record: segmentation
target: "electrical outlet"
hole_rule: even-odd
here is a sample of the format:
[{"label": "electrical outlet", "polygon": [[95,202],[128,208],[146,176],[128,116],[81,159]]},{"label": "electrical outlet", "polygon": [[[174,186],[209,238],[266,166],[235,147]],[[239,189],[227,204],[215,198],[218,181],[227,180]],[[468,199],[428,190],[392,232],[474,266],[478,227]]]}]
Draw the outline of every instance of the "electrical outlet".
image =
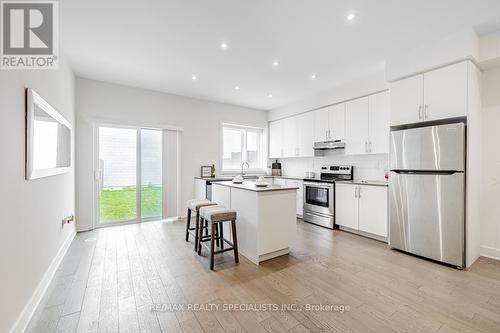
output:
[{"label": "electrical outlet", "polygon": [[65,217],[62,221],[62,226],[64,227],[65,224],[68,224],[74,222],[74,216],[72,215],[70,216]]}]

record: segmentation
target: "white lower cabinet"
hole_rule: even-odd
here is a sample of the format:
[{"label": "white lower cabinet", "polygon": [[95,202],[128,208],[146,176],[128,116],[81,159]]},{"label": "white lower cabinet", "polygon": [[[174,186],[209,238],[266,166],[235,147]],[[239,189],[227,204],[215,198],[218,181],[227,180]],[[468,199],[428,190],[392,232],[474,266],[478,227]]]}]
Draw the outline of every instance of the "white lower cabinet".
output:
[{"label": "white lower cabinet", "polygon": [[336,224],[353,230],[386,238],[388,226],[387,203],[387,186],[381,186],[349,184],[336,183],[335,188],[336,192],[335,197]]},{"label": "white lower cabinet", "polygon": [[297,202],[296,214],[301,217],[302,217],[303,213],[303,181],[298,179],[277,178],[273,178],[273,184],[285,186],[298,186],[296,204]]},{"label": "white lower cabinet", "polygon": [[289,186],[297,186],[298,188],[297,192],[297,196],[296,203],[297,201],[296,211],[297,215],[302,216],[303,214],[303,180],[286,179],[286,185]]},{"label": "white lower cabinet", "polygon": [[195,179],[195,199],[205,199],[207,198],[206,187],[206,180],[200,179]]},{"label": "white lower cabinet", "polygon": [[359,213],[358,212],[359,222],[359,230],[387,238],[388,222],[387,186],[372,186],[358,185]]},{"label": "white lower cabinet", "polygon": [[358,230],[358,210],[357,185],[335,183],[335,210],[336,216],[335,221],[337,225],[344,226],[353,229]]}]

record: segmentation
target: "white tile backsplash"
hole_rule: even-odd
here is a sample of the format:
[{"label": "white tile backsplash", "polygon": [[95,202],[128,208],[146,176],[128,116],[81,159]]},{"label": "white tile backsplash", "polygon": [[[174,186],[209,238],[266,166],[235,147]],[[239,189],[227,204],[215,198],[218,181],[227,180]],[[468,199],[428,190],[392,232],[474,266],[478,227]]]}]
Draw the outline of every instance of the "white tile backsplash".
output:
[{"label": "white tile backsplash", "polygon": [[[385,180],[384,173],[388,168],[388,154],[358,155],[345,155],[344,151],[340,150],[334,150],[332,151],[326,151],[325,156],[321,156],[306,158],[293,158],[279,159],[279,161],[282,165],[282,175],[297,176],[302,177],[305,171],[314,171],[319,175],[321,165],[354,165],[354,179],[375,180]],[[272,159],[269,163],[270,164],[276,160]]]}]

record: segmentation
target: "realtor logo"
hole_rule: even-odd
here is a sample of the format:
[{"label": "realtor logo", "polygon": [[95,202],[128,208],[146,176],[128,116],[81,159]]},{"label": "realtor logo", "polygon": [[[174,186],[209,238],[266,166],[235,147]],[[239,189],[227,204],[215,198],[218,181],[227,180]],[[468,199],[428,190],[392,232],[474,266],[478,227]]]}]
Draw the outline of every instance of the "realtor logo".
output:
[{"label": "realtor logo", "polygon": [[48,69],[57,68],[58,62],[58,5],[57,1],[1,1],[1,26],[2,30],[1,53],[0,67],[3,69]]}]

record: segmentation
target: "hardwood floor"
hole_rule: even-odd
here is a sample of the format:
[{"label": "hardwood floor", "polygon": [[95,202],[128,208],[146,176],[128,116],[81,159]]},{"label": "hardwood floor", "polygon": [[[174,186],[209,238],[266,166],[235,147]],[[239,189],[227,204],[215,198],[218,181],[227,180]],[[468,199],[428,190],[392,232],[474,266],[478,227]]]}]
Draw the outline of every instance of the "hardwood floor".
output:
[{"label": "hardwood floor", "polygon": [[[216,272],[210,272],[206,250],[203,257],[198,257],[193,250],[193,243],[184,242],[185,223],[181,222],[168,223],[156,222],[107,228],[78,234],[73,243],[28,328],[29,332],[295,332],[500,332],[500,262],[482,258],[468,271],[460,271],[388,249],[386,244],[340,231],[332,231],[298,221],[298,238],[289,255],[276,258],[256,266],[240,255],[240,265],[235,265],[230,252],[216,258]],[[196,311],[186,308],[182,311],[162,311],[166,305],[171,304],[199,304],[219,306],[219,311]],[[347,306],[349,311],[335,312],[307,308],[317,304]],[[223,306],[244,304],[263,311],[224,311]],[[297,304],[295,308],[273,309],[268,304]],[[90,238],[96,238],[94,242],[84,242]],[[154,304],[157,311],[151,311]]]}]

